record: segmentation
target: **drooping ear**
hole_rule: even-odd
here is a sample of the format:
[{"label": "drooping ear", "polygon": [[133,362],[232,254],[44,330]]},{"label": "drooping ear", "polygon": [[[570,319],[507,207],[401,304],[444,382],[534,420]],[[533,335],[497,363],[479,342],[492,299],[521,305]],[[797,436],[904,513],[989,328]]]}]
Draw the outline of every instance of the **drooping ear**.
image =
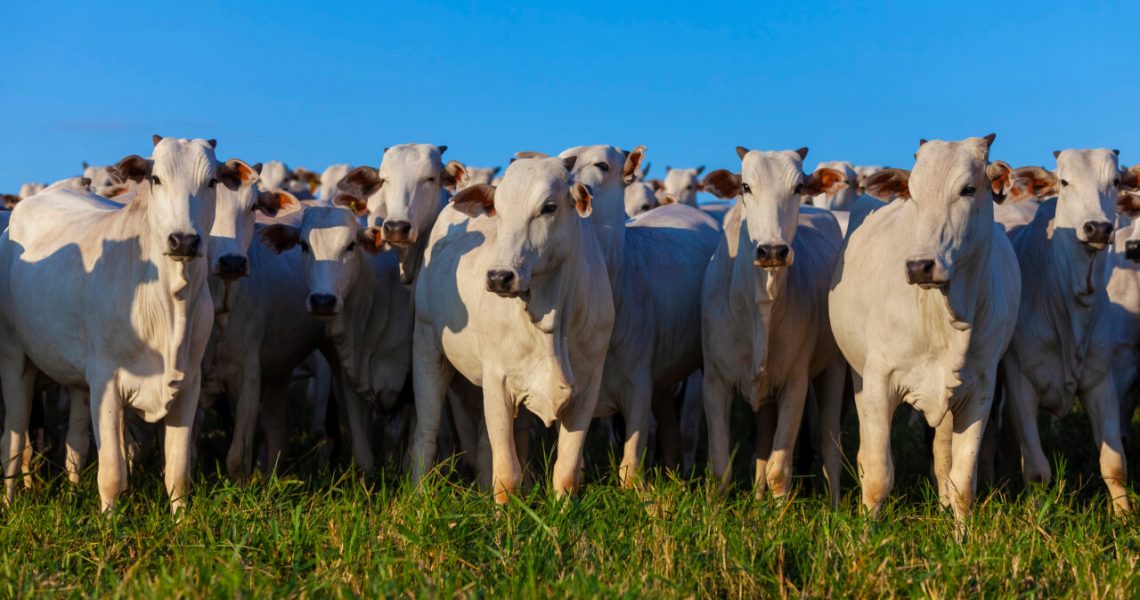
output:
[{"label": "drooping ear", "polygon": [[644,157],[646,149],[645,145],[640,145],[635,148],[626,156],[622,171],[624,185],[629,185],[637,180],[638,169]]},{"label": "drooping ear", "polygon": [[986,166],[986,175],[989,181],[994,202],[1002,205],[1012,188],[1013,181],[1012,169],[1006,162],[998,160]]},{"label": "drooping ear", "polygon": [[140,182],[151,175],[152,162],[137,155],[131,155],[122,159],[113,167],[108,167],[108,171],[117,182],[124,183],[128,181]]},{"label": "drooping ear", "polygon": [[1119,190],[1116,208],[1117,212],[1132,219],[1140,218],[1140,193],[1126,190]]},{"label": "drooping ear", "polygon": [[155,146],[156,146],[162,141],[163,137],[157,134],[153,134],[152,137],[152,141]]},{"label": "drooping ear", "polygon": [[741,184],[741,179],[739,174],[723,169],[719,169],[713,171],[706,176],[702,183],[703,189],[722,199],[734,199],[740,194]]},{"label": "drooping ear", "polygon": [[794,151],[800,156],[801,160],[805,160],[809,150],[808,147],[801,147]]},{"label": "drooping ear", "polygon": [[241,187],[251,185],[257,181],[259,177],[259,172],[240,159],[228,159],[225,163],[218,165],[217,174],[218,180],[231,190],[235,190]]},{"label": "drooping ear", "polygon": [[361,166],[353,169],[337,183],[337,190],[358,199],[366,199],[374,194],[382,185],[377,169],[367,166]]},{"label": "drooping ear", "polygon": [[366,251],[372,254],[376,254],[380,252],[384,249],[384,244],[382,238],[382,231],[380,227],[371,226],[366,228],[359,229],[357,233],[357,241],[359,246]]},{"label": "drooping ear", "polygon": [[348,209],[358,216],[365,216],[368,212],[367,199],[359,197],[349,193],[337,191],[339,193],[334,194],[331,201],[334,206],[340,206]]},{"label": "drooping ear", "polygon": [[829,168],[819,168],[812,175],[805,178],[800,193],[813,196],[820,194],[832,195],[848,187],[845,174],[835,169]]},{"label": "drooping ear", "polygon": [[276,253],[280,254],[293,248],[300,242],[300,230],[294,227],[282,224],[273,224],[262,229],[259,235],[261,242]]},{"label": "drooping ear", "polygon": [[660,179],[651,179],[646,181],[656,193],[665,189],[664,182]]},{"label": "drooping ear", "polygon": [[588,186],[579,182],[575,182],[571,187],[570,194],[575,203],[575,207],[579,215],[584,218],[589,217],[592,212],[592,192]]},{"label": "drooping ear", "polygon": [[896,168],[886,168],[868,177],[865,182],[865,186],[867,194],[880,200],[888,202],[896,198],[910,199],[909,180],[910,171]]},{"label": "drooping ear", "polygon": [[464,165],[454,160],[450,160],[446,165],[443,171],[443,179],[444,187],[453,193],[461,184],[466,177],[467,173]]},{"label": "drooping ear", "polygon": [[1117,188],[1128,191],[1137,191],[1140,187],[1140,164],[1137,164],[1121,172],[1120,183]]},{"label": "drooping ear", "polygon": [[519,160],[519,159],[540,158],[547,158],[550,156],[545,153],[534,151],[519,151],[514,154],[514,159]]},{"label": "drooping ear", "polygon": [[283,190],[273,190],[271,191],[263,191],[258,195],[257,202],[257,209],[267,216],[271,217],[282,216],[296,211],[301,209],[300,201],[292,194]]},{"label": "drooping ear", "polygon": [[489,216],[495,216],[494,199],[495,187],[488,184],[477,184],[459,191],[451,199],[452,206],[457,210],[470,217],[475,217],[485,214]]},{"label": "drooping ear", "polygon": [[739,159],[743,159],[747,155],[750,150],[748,148],[741,146],[737,146],[735,149]]},{"label": "drooping ear", "polygon": [[1009,190],[1006,195],[1006,200],[1012,203],[1017,203],[1032,199],[1045,199],[1055,196],[1057,192],[1057,178],[1053,173],[1041,167],[1032,166],[1016,168],[1011,172]]},{"label": "drooping ear", "polygon": [[304,168],[300,167],[294,171],[294,177],[304,183],[310,193],[315,193],[320,186],[321,183],[319,174]]}]

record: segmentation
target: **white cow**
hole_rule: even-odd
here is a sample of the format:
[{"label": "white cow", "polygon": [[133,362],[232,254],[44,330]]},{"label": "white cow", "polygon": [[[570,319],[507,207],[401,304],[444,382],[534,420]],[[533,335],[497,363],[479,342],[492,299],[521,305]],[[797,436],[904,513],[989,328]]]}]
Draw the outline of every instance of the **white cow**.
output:
[{"label": "white cow", "polygon": [[[1140,216],[1140,194],[1122,190],[1118,196],[1117,208],[1120,226],[1115,233],[1115,239],[1105,264],[1107,271],[1107,291],[1110,302],[1105,318],[1111,323],[1112,343],[1112,369],[1114,385],[1120,399],[1122,435],[1128,437],[1131,418],[1136,406],[1137,397],[1140,393],[1140,225],[1137,221]],[[1137,172],[1140,168],[1134,166],[1130,171]]]},{"label": "white cow", "polygon": [[300,200],[314,199],[312,192],[317,188],[310,186],[316,176],[304,169],[293,170],[281,161],[271,160],[266,162],[263,166],[260,178],[262,188],[270,190],[277,189],[286,190]]},{"label": "white cow", "polygon": [[675,386],[701,367],[700,307],[700,281],[718,239],[716,222],[703,212],[687,205],[662,206],[626,224],[624,193],[644,155],[645,148],[640,146],[627,154],[610,145],[572,147],[559,155],[563,158],[576,157],[573,179],[590,187],[594,194],[592,220],[606,259],[615,310],[613,334],[606,361],[601,393],[595,417],[621,413],[627,426],[620,472],[623,484],[635,482],[646,448],[651,412],[656,403],[667,455],[677,450],[679,434],[673,408],[661,402],[672,402]]},{"label": "white cow", "polygon": [[815,172],[820,172],[828,168],[833,174],[829,177],[838,178],[828,183],[827,188],[833,190],[832,192],[804,196],[812,199],[811,205],[832,211],[850,211],[861,194],[861,189],[859,183],[859,177],[851,163],[846,161],[824,161],[817,165]]},{"label": "white cow", "polygon": [[351,165],[341,163],[328,166],[321,174],[319,178],[320,186],[317,192],[317,199],[327,202],[330,201],[336,190],[338,184],[352,169]]},{"label": "white cow", "polygon": [[730,412],[733,397],[744,397],[756,414],[755,492],[758,500],[770,486],[774,496],[783,497],[789,492],[794,447],[812,378],[816,378],[816,393],[823,417],[821,437],[824,466],[833,506],[838,503],[840,470],[839,421],[845,370],[828,323],[827,293],[843,237],[833,216],[828,211],[801,206],[801,195],[834,195],[843,182],[843,174],[824,166],[807,177],[802,172],[802,162],[808,150],[766,152],[736,148],[743,165],[739,174],[723,170],[711,172],[704,182],[707,190],[724,199],[737,199],[725,220],[723,234],[704,276],[702,295],[704,366],[704,400],[708,426],[709,454],[713,476],[724,486],[730,481]]},{"label": "white cow", "polygon": [[131,187],[129,183],[119,182],[113,176],[114,166],[92,166],[84,161],[83,166],[82,176],[91,180],[91,190],[98,195],[114,199],[127,191]]},{"label": "white cow", "polygon": [[706,168],[702,165],[696,168],[676,169],[666,166],[666,176],[663,183],[663,188],[658,195],[661,204],[679,203],[697,207],[697,194],[701,189],[700,176]]},{"label": "white cow", "polygon": [[39,182],[29,182],[21,184],[18,194],[19,199],[22,200],[38,194],[44,190],[47,186],[47,184]]},{"label": "white cow", "polygon": [[646,213],[659,205],[659,201],[656,195],[654,187],[650,184],[643,181],[634,181],[625,188],[624,195],[625,214],[630,218]]},{"label": "white cow", "polygon": [[992,402],[999,359],[1011,339],[1022,281],[1010,242],[993,220],[994,190],[1005,191],[1010,173],[1007,164],[987,164],[992,135],[955,142],[934,141],[921,143],[913,171],[887,170],[867,180],[867,191],[878,197],[904,197],[877,210],[849,234],[832,280],[829,306],[834,337],[852,369],[860,432],[858,460],[864,504],[875,516],[891,490],[894,470],[890,446],[890,425],[899,402],[909,402],[936,429],[934,452],[940,498],[961,521],[971,508],[975,492],[976,460]]},{"label": "white cow", "polygon": [[102,510],[110,510],[127,483],[121,438],[124,406],[138,410],[149,423],[165,420],[165,480],[172,507],[176,512],[185,503],[191,454],[191,431],[198,402],[201,363],[213,318],[202,239],[212,225],[218,183],[234,188],[256,173],[237,159],[219,165],[210,141],[154,137],[153,159],[129,156],[115,166],[119,179],[144,182],[134,202],[124,208],[93,194],[59,190],[18,206],[0,243],[0,303],[7,308],[0,319],[0,373],[6,410],[1,460],[8,476],[7,498],[11,501],[18,455],[25,442],[31,403],[30,393],[37,369],[63,385],[91,390],[91,410],[99,448],[98,484]]},{"label": "white cow", "polygon": [[351,195],[343,182],[333,200],[336,206],[310,206],[306,208],[299,228],[281,224],[270,225],[261,232],[262,241],[279,253],[300,245],[308,294],[305,303],[309,312],[323,322],[325,335],[335,350],[327,356],[334,371],[333,386],[347,413],[353,456],[357,467],[366,474],[373,472],[375,460],[370,436],[371,404],[377,404],[385,411],[392,411],[410,373],[412,321],[410,289],[400,283],[398,262],[394,252],[382,252],[378,229],[360,226],[358,218],[366,213],[366,196]]},{"label": "white cow", "polygon": [[1058,186],[1040,186],[1056,189],[1057,199],[1041,204],[1033,221],[1016,233],[1012,240],[1024,278],[1016,331],[1002,364],[1008,414],[1021,449],[1023,474],[1028,483],[1049,483],[1052,471],[1041,445],[1037,423],[1039,407],[1057,416],[1069,412],[1078,395],[1093,424],[1094,442],[1100,452],[1100,470],[1117,513],[1131,510],[1125,485],[1127,475],[1122,447],[1119,403],[1111,375],[1112,352],[1112,321],[1106,317],[1109,303],[1103,251],[1111,244],[1119,189],[1136,187],[1136,175],[1119,170],[1115,151],[1103,150],[1069,150],[1055,153],[1057,168],[1055,175],[1042,170],[1027,176],[1056,178]]},{"label": "white cow", "polygon": [[560,422],[553,485],[558,496],[571,493],[578,487],[583,445],[598,397],[603,365],[615,315],[604,260],[591,222],[592,198],[587,186],[569,181],[576,158],[525,158],[510,164],[498,188],[480,184],[458,193],[436,222],[415,291],[414,385],[416,392],[417,425],[412,454],[412,479],[419,482],[434,456],[447,386],[456,371],[484,389],[484,412],[492,451],[493,491],[497,502],[504,503],[521,482],[522,472],[515,449],[513,421],[522,405],[546,423]]}]

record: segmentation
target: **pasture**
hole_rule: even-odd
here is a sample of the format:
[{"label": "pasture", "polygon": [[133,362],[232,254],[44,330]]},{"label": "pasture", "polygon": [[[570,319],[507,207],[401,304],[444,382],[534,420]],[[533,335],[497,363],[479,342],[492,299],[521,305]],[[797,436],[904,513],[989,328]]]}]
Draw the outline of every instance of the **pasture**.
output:
[{"label": "pasture", "polygon": [[[1085,415],[1072,414],[1047,429],[1046,444],[1058,473],[1056,484],[1025,492],[1018,483],[982,493],[960,541],[952,514],[939,508],[922,437],[897,417],[893,434],[900,483],[878,522],[866,518],[849,472],[840,511],[830,511],[821,486],[806,467],[792,502],[756,501],[748,491],[745,457],[737,456],[737,486],[727,497],[717,495],[707,480],[681,481],[654,470],[638,490],[622,490],[604,455],[594,457],[581,495],[561,502],[543,485],[498,507],[487,493],[437,471],[418,493],[390,469],[367,488],[346,468],[318,472],[302,458],[277,478],[259,477],[245,487],[234,486],[216,469],[221,465],[206,455],[196,473],[189,510],[179,523],[171,519],[161,481],[153,469],[135,475],[113,517],[100,515],[93,468],[89,468],[77,490],[49,469],[34,491],[20,493],[0,525],[0,595],[139,597],[369,597],[388,596],[603,597],[964,596],[1135,597],[1140,588],[1140,532],[1133,517],[1112,517],[1102,483],[1076,475],[1097,470]],[[854,456],[854,418],[846,418],[848,456]]]}]

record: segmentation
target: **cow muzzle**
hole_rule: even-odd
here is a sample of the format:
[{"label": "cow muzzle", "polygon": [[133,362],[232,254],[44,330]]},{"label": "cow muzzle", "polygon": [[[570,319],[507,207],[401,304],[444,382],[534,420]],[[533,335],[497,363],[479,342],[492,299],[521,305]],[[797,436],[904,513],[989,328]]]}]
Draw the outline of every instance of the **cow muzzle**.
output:
[{"label": "cow muzzle", "polygon": [[201,236],[194,234],[177,233],[168,235],[168,250],[166,254],[175,260],[185,261],[193,259],[198,257],[201,244]]},{"label": "cow muzzle", "polygon": [[382,225],[381,230],[383,241],[387,243],[399,246],[402,245],[409,245],[414,243],[413,228],[411,222],[396,220],[398,221],[386,220]]},{"label": "cow muzzle", "polygon": [[219,277],[226,281],[232,281],[248,275],[249,271],[248,260],[245,256],[230,254],[219,257],[216,272]]},{"label": "cow muzzle", "polygon": [[335,316],[339,311],[339,302],[337,296],[331,294],[315,293],[308,296],[308,309],[311,314],[318,316]]},{"label": "cow muzzle", "polygon": [[788,259],[790,255],[790,249],[788,245],[784,244],[763,244],[756,247],[755,254],[754,265],[758,267],[767,268],[771,268],[784,267],[788,265]]},{"label": "cow muzzle", "polygon": [[486,286],[488,291],[503,297],[513,298],[521,295],[518,276],[514,271],[505,269],[492,269],[487,271],[486,280]]},{"label": "cow muzzle", "polygon": [[1112,223],[1099,221],[1088,221],[1083,224],[1081,228],[1084,238],[1082,241],[1086,248],[1095,251],[1104,250],[1111,241],[1112,234],[1114,227]]},{"label": "cow muzzle", "polygon": [[949,283],[949,273],[939,265],[937,261],[932,259],[913,259],[905,262],[907,283],[917,285],[924,289],[929,289],[943,287]]}]

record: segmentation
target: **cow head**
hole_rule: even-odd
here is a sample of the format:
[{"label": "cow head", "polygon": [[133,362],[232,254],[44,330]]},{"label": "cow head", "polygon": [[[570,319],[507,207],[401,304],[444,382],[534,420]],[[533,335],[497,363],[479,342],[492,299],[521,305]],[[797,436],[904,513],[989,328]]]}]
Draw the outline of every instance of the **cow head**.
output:
[{"label": "cow head", "polygon": [[805,197],[810,199],[812,205],[830,210],[849,210],[859,195],[859,189],[858,176],[851,163],[844,161],[826,161],[818,164],[815,170],[830,169],[843,176],[840,180],[834,182],[832,187],[833,193],[824,193]]},{"label": "cow head", "polygon": [[[1131,222],[1130,230],[1127,238],[1124,243],[1124,254],[1126,259],[1135,262],[1140,262],[1140,222],[1140,191],[1123,189],[1118,192],[1117,207],[1117,212]],[[1126,171],[1132,174],[1140,174],[1140,165],[1135,165]]]},{"label": "cow head", "polygon": [[722,198],[738,198],[742,209],[748,236],[752,244],[753,260],[755,266],[767,269],[785,268],[793,264],[795,258],[793,243],[798,221],[802,195],[833,193],[842,183],[843,175],[834,169],[820,168],[809,177],[802,173],[802,163],[808,148],[791,151],[760,151],[737,147],[737,153],[742,161],[741,171],[738,175],[725,170],[714,171],[706,177],[702,187]]},{"label": "cow head", "polygon": [[868,192],[878,196],[893,194],[909,200],[917,214],[915,232],[906,256],[905,273],[908,282],[926,289],[947,287],[954,277],[956,267],[967,262],[976,253],[988,247],[993,228],[994,190],[1005,190],[1012,174],[1007,164],[988,162],[990,146],[996,135],[951,142],[941,141],[921,142],[912,172],[887,168],[867,180]]},{"label": "cow head", "polygon": [[424,144],[402,144],[385,149],[379,170],[361,167],[352,170],[338,184],[338,191],[363,202],[367,210],[368,225],[380,227],[384,242],[400,248],[406,248],[416,243],[421,236],[426,236],[440,208],[446,186],[453,183],[440,160],[447,147]]},{"label": "cow head", "polygon": [[224,187],[219,189],[214,223],[210,233],[209,252],[212,273],[224,280],[231,281],[247,275],[249,271],[248,252],[254,233],[256,216],[258,212],[270,217],[283,215],[300,209],[300,202],[291,194],[283,190],[262,191],[256,183],[261,164],[250,166],[239,160],[232,159],[227,162],[241,174],[241,183],[235,191]]},{"label": "cow head", "polygon": [[359,266],[364,254],[380,252],[380,242],[369,230],[360,226],[356,213],[339,206],[314,206],[305,209],[300,228],[282,224],[270,225],[261,231],[262,242],[279,254],[300,245],[305,278],[308,286],[307,310],[317,317],[331,317],[341,314],[345,299],[352,289],[360,273],[366,271]]},{"label": "cow head", "polygon": [[663,182],[663,190],[660,196],[661,204],[679,203],[697,206],[697,192],[702,190],[700,177],[706,167],[702,165],[696,168],[676,169],[666,166],[666,176]]},{"label": "cow head", "polygon": [[626,215],[631,218],[649,211],[660,204],[653,186],[642,181],[637,181],[625,188],[625,207]]},{"label": "cow head", "polygon": [[1057,201],[1054,228],[1072,229],[1077,240],[1089,251],[1098,251],[1107,247],[1111,242],[1120,190],[1133,191],[1138,187],[1136,173],[1119,169],[1116,151],[1105,149],[1092,150],[1068,150],[1055,152],[1057,167],[1055,174]]},{"label": "cow head", "polygon": [[617,227],[626,220],[625,205],[625,188],[636,180],[646,150],[645,146],[639,146],[632,151],[626,152],[614,146],[596,145],[592,146],[580,146],[568,149],[559,154],[559,159],[575,158],[571,174],[572,181],[584,184],[592,191],[593,222]]},{"label": "cow head", "polygon": [[216,161],[213,140],[163,138],[155,135],[152,159],[145,159],[136,155],[128,156],[114,166],[114,176],[119,183],[130,181],[145,186],[148,198],[145,208],[153,244],[174,261],[189,261],[201,256],[203,249],[202,239],[212,226],[215,213],[217,186],[224,186],[235,191],[241,184],[241,175],[237,167]]}]

